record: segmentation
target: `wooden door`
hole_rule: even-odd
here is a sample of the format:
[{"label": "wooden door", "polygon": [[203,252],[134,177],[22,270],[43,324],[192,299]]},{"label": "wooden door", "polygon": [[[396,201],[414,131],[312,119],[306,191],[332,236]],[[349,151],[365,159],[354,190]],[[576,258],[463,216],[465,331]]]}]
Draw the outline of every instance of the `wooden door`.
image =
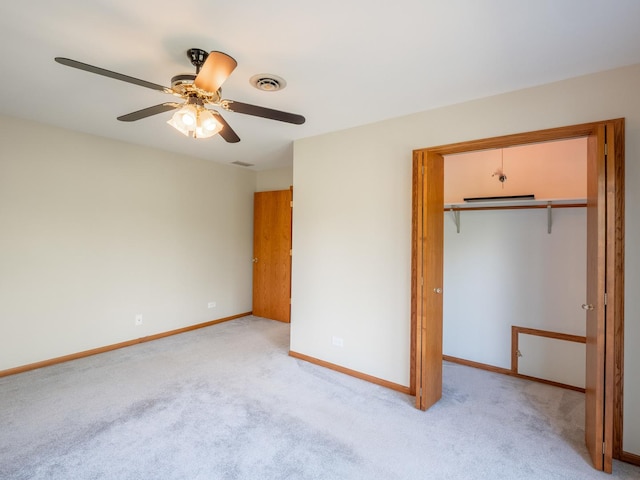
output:
[{"label": "wooden door", "polygon": [[604,418],[605,344],[605,311],[604,298],[605,292],[606,228],[602,228],[606,221],[606,199],[605,192],[606,180],[605,175],[606,171],[604,149],[604,126],[600,126],[595,134],[589,136],[588,141],[587,176],[587,278],[586,301],[583,307],[586,311],[586,368],[585,391],[585,440],[595,468],[603,470],[604,442]]},{"label": "wooden door", "polygon": [[418,213],[416,234],[420,245],[418,251],[415,265],[418,271],[417,302],[416,348],[421,354],[416,360],[416,376],[418,384],[416,390],[416,407],[425,410],[438,401],[442,395],[442,339],[443,317],[443,255],[444,159],[441,154],[426,152],[416,152],[414,160],[414,175],[418,175],[417,187],[421,198],[421,212]]},{"label": "wooden door", "polygon": [[620,371],[616,372],[616,357],[620,355],[622,348],[621,342],[616,339],[616,325],[622,325],[622,295],[619,270],[623,264],[623,238],[621,178],[623,151],[623,122],[607,122],[598,126],[588,138],[587,193],[587,279],[586,303],[582,306],[586,311],[586,371],[585,394],[585,441],[595,468],[611,473],[614,447],[614,425],[621,413],[614,404],[615,382],[621,382]]},{"label": "wooden door", "polygon": [[292,190],[283,190],[281,191],[258,192],[254,193],[254,241],[253,274],[253,315],[285,322],[290,322],[291,268],[291,234],[292,216],[291,212]]}]

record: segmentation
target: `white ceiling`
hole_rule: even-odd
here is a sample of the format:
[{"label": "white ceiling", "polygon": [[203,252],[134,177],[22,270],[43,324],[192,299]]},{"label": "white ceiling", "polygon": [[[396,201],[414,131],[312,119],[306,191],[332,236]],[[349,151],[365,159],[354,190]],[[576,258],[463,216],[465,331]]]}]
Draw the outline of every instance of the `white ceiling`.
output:
[{"label": "white ceiling", "polygon": [[[0,90],[0,113],[220,162],[244,161],[255,164],[257,170],[291,165],[293,140],[504,92],[640,62],[640,0],[326,0],[313,2],[297,0],[246,1],[196,0],[31,0],[2,2],[0,9],[0,56],[3,86]],[[166,124],[170,112],[131,123],[118,122],[115,117],[174,98],[159,92],[59,65],[52,59],[62,56],[167,86],[174,74],[195,73],[184,52],[191,47],[227,52],[240,64],[224,85],[222,97],[304,115],[308,122],[299,126],[228,112],[223,115],[243,141],[228,145],[221,137],[199,140],[185,138]],[[248,78],[257,73],[272,73],[285,78],[289,85],[280,92],[261,92],[250,86]]]}]

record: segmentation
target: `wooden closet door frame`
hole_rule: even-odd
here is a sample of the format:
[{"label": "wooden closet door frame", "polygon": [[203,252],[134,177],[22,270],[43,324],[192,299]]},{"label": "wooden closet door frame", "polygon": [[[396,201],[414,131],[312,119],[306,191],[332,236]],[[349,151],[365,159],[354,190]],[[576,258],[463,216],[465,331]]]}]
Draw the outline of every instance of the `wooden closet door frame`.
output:
[{"label": "wooden closet door frame", "polygon": [[612,438],[608,446],[614,458],[624,460],[625,454],[622,450],[623,405],[624,312],[624,119],[609,120],[496,137],[414,150],[412,213],[411,325],[410,368],[410,394],[420,392],[424,359],[421,350],[422,338],[418,331],[419,313],[424,303],[424,294],[420,277],[423,259],[420,229],[422,225],[423,189],[430,186],[422,183],[422,173],[417,166],[416,158],[427,158],[434,155],[447,155],[489,149],[495,149],[550,141],[563,140],[596,135],[601,127],[608,127],[613,139],[614,151],[609,151],[607,167],[607,208],[606,289],[608,300],[606,306],[607,323],[605,332],[606,356],[605,415],[604,422],[612,424]]}]

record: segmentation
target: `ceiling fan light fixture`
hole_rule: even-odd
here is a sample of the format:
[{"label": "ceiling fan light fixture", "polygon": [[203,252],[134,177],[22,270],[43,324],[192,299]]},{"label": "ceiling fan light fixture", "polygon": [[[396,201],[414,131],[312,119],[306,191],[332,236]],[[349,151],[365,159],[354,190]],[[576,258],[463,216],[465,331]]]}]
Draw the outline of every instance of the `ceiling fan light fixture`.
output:
[{"label": "ceiling fan light fixture", "polygon": [[196,123],[197,115],[196,105],[188,104],[182,107],[174,113],[170,120],[167,123],[186,136],[192,136],[191,133]]},{"label": "ceiling fan light fixture", "polygon": [[196,131],[196,138],[208,138],[220,132],[223,126],[212,112],[204,108],[199,111],[198,115]]},{"label": "ceiling fan light fixture", "polygon": [[194,117],[193,113],[189,111],[181,113],[181,121],[185,126],[189,127],[193,126],[196,122],[196,120]]},{"label": "ceiling fan light fixture", "polygon": [[187,104],[176,111],[167,123],[186,136],[194,138],[208,138],[218,133],[223,127],[222,123],[218,121],[213,113],[200,105],[192,104]]}]

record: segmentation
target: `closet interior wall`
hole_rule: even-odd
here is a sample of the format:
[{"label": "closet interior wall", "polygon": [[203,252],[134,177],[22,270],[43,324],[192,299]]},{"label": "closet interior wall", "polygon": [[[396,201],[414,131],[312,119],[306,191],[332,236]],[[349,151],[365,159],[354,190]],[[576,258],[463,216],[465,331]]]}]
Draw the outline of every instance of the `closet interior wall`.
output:
[{"label": "closet interior wall", "polygon": [[[512,326],[578,336],[585,336],[585,316],[580,304],[584,303],[586,280],[586,211],[585,207],[553,208],[551,233],[547,208],[510,208],[482,209],[481,203],[464,204],[462,198],[471,197],[533,194],[537,200],[550,199],[581,204],[586,196],[586,139],[571,140],[445,157],[445,188],[443,352],[445,356],[506,370],[512,369]],[[519,334],[518,373],[580,388],[584,386],[584,344]],[[457,218],[446,206],[463,207]],[[499,175],[504,175],[507,179],[501,183]],[[466,210],[477,206],[479,210]]]}]

